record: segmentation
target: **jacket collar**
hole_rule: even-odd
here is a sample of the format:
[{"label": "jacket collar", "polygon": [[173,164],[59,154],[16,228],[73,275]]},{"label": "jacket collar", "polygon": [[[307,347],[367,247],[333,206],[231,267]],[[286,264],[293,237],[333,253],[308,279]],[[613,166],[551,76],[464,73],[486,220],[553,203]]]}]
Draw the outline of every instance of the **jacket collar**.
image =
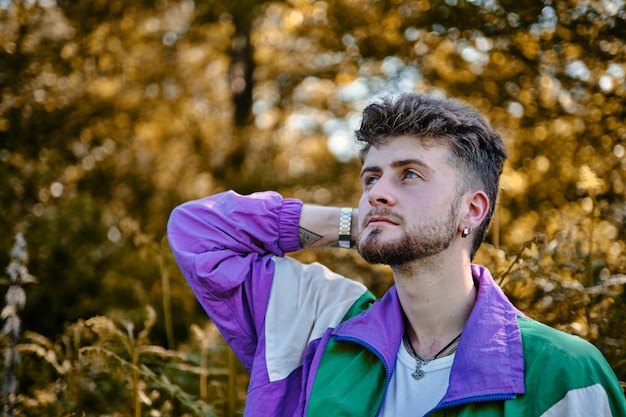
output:
[{"label": "jacket collar", "polygon": [[369,309],[338,326],[334,333],[337,339],[345,338],[359,341],[367,347],[375,351],[385,363],[386,368],[392,371],[395,364],[395,360],[404,332],[404,315],[399,302],[395,286],[392,286],[382,298],[373,303]]},{"label": "jacket collar", "polygon": [[[482,266],[472,265],[472,273],[479,286],[477,299],[458,346],[451,372],[449,388],[441,404],[458,402],[470,398],[524,394],[524,366],[522,340],[517,318],[524,315],[513,306],[492,277],[488,270]],[[395,286],[392,286],[382,298],[374,303],[371,308],[338,326],[335,332],[336,337],[358,340],[376,352],[391,372],[395,364],[396,357],[404,332],[404,316],[398,298]]]},{"label": "jacket collar", "polygon": [[472,273],[479,286],[477,301],[467,322],[457,350],[451,372],[449,388],[441,403],[456,402],[468,397],[489,397],[524,394],[525,390],[524,385],[524,360],[521,334],[517,318],[524,315],[512,305],[499,286],[495,282],[487,269],[473,264]]}]

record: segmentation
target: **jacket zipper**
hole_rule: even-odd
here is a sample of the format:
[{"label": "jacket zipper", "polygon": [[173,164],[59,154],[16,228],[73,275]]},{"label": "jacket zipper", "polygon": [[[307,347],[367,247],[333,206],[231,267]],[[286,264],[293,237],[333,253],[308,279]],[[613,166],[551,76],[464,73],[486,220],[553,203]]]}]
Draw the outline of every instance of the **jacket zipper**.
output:
[{"label": "jacket zipper", "polygon": [[[380,417],[385,402],[387,390],[390,382],[390,371],[386,362],[382,356],[375,348],[359,339],[353,337],[336,335],[334,340],[344,341],[348,341],[359,345],[365,348],[374,354],[380,360],[384,367],[386,375],[386,380],[381,403],[376,413],[376,417]],[[504,401],[513,399],[518,396],[515,394],[500,394],[498,395],[492,395],[462,399],[438,405],[426,414],[426,416],[443,409],[466,404],[491,401]]]},{"label": "jacket zipper", "polygon": [[438,405],[426,414],[425,416],[431,415],[433,413],[440,410],[456,406],[465,405],[472,403],[484,402],[493,401],[504,401],[513,399],[518,396],[515,394],[501,394],[497,395],[492,395],[462,399]]},{"label": "jacket zipper", "polygon": [[389,386],[391,374],[388,366],[382,355],[374,348],[368,344],[359,339],[353,337],[345,336],[340,336],[336,335],[334,340],[343,341],[347,341],[355,343],[365,348],[374,354],[380,361],[383,365],[385,370],[386,378],[385,385],[381,402],[376,414],[376,417],[378,417],[381,415],[386,396],[388,386]]}]

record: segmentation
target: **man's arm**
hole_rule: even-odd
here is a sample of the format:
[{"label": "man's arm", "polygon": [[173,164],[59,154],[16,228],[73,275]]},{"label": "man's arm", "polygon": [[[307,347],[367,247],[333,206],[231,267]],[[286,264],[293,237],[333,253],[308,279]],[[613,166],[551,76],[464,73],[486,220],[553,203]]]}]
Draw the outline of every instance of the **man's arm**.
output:
[{"label": "man's arm", "polygon": [[[302,210],[302,201],[283,198],[275,192],[256,193],[245,196],[230,191],[182,204],[172,212],[168,226],[168,239],[180,268],[199,301],[249,371],[258,352],[257,343],[265,340],[267,356],[265,362],[270,379],[280,379],[291,373],[301,362],[303,352],[310,341],[321,336],[327,328],[338,324],[350,308],[368,290],[361,284],[338,275],[319,264],[304,265],[283,255],[302,249],[302,235],[306,237],[308,247],[338,245],[340,208],[309,206]],[[353,236],[357,227],[352,227]],[[356,209],[352,216],[356,220]]]},{"label": "man's arm", "polygon": [[[310,247],[338,247],[339,237],[340,211],[342,210],[338,207],[331,207],[309,204],[303,204],[299,226],[299,239],[303,248]],[[352,209],[350,233],[351,237],[351,242],[355,242],[358,232],[358,209]]]},{"label": "man's arm", "polygon": [[245,196],[232,192],[225,192],[197,200],[186,202],[173,210],[168,223],[168,240],[180,269],[200,303],[218,327],[226,340],[236,352],[244,365],[250,370],[263,324],[274,271],[273,257],[301,249],[298,238],[298,225],[302,202],[291,199],[284,199],[276,193],[268,192]]}]

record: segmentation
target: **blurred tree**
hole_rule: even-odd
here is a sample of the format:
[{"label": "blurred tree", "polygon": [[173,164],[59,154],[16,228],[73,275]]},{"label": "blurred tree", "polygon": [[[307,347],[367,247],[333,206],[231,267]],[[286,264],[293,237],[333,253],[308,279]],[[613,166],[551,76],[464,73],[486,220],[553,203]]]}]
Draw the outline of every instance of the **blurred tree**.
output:
[{"label": "blurred tree", "polygon": [[[30,229],[29,240],[37,250],[32,258],[33,272],[42,277],[25,312],[25,321],[30,329],[48,334],[61,330],[64,323],[103,312],[139,308],[146,303],[159,303],[160,281],[154,260],[140,257],[146,235],[159,241],[163,235],[166,213],[174,203],[171,196],[181,164],[198,165],[203,154],[185,162],[181,150],[201,144],[197,128],[186,133],[186,107],[196,106],[197,117],[209,110],[204,97],[212,94],[196,87],[194,93],[185,92],[194,81],[182,68],[190,64],[200,65],[203,57],[192,48],[183,47],[178,52],[172,46],[185,29],[193,10],[191,2],[168,7],[164,4],[150,8],[134,2],[75,2],[63,8],[27,2],[15,2],[1,10],[3,27],[2,80],[3,107],[2,118],[2,175],[7,179],[2,198],[2,223]],[[176,311],[187,311],[196,308],[183,284],[173,287]],[[181,156],[177,166],[162,167],[171,163],[170,156]],[[182,332],[190,323],[177,323]],[[219,44],[220,27],[213,32]]]}]

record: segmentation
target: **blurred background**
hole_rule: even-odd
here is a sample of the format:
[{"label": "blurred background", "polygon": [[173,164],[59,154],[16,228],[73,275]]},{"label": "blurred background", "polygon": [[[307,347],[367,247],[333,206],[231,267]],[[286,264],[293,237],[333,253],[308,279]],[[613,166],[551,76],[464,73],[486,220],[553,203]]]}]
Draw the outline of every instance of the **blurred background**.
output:
[{"label": "blurred background", "polygon": [[[179,203],[231,188],[241,193],[270,189],[318,204],[356,205],[361,191],[357,175],[360,166],[352,134],[363,108],[378,97],[412,90],[462,99],[479,109],[503,138],[510,154],[502,179],[502,196],[493,227],[476,260],[488,266],[516,305],[532,317],[591,341],[603,352],[622,382],[626,377],[624,282],[626,270],[624,185],[626,169],[626,13],[624,0],[204,0],[65,0],[0,1],[0,266],[7,267],[3,341],[5,413],[20,415],[241,415],[247,376],[222,342],[186,285],[171,256],[164,230],[170,212]],[[392,284],[388,269],[368,266],[350,251],[320,250],[295,254],[304,261],[320,260],[344,274],[365,282],[379,296]],[[28,273],[14,275],[9,265],[26,267]],[[10,298],[18,286],[22,298]],[[21,353],[19,362],[6,353]]]}]

